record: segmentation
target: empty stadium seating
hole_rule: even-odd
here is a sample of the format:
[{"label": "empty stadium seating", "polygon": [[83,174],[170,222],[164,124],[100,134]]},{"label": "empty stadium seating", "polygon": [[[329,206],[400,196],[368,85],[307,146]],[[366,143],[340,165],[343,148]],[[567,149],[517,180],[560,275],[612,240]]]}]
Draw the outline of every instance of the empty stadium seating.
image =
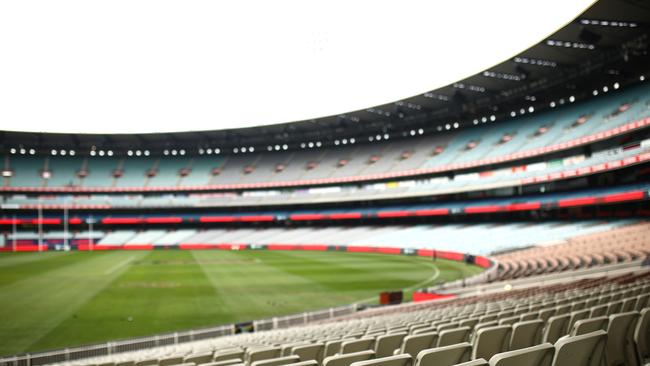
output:
[{"label": "empty stadium seating", "polygon": [[[398,175],[440,171],[510,160],[543,153],[558,146],[570,147],[581,138],[610,131],[629,122],[642,121],[649,116],[647,86],[641,86],[593,100],[540,114],[497,124],[488,124],[458,131],[388,141],[377,144],[360,143],[354,146],[324,148],[312,151],[285,152],[242,155],[174,157],[44,157],[7,155],[5,168],[13,173],[4,182],[3,187],[96,187],[115,188],[138,187],[190,187],[217,185],[265,184],[272,186],[278,183],[323,181],[331,183],[352,177],[356,180],[375,179],[377,174]],[[504,135],[511,136],[507,141],[502,140]],[[44,171],[49,173],[48,177],[42,176]],[[475,147],[467,149],[469,142]],[[576,124],[577,119],[585,122]],[[544,133],[538,133],[544,127]]]},{"label": "empty stadium seating", "polygon": [[[642,365],[648,354],[648,339],[650,271],[643,270],[624,274],[577,281],[566,280],[559,284],[531,287],[485,295],[471,296],[446,301],[412,304],[366,311],[325,323],[260,332],[227,336],[71,361],[63,361],[59,365],[100,365],[104,366],[147,365],[169,366],[180,365],[224,366],[228,365],[271,366],[275,365],[384,366],[438,366],[467,364],[569,366],[584,365]],[[633,303],[633,310],[625,311],[619,307],[606,317],[608,325],[579,335],[573,334],[566,321],[559,326],[556,316],[569,316],[577,311],[590,310],[602,304],[610,306],[625,299]],[[470,339],[443,346],[437,344],[441,331],[415,334],[418,330],[433,326],[438,329],[458,327],[463,322],[472,324]],[[554,328],[555,339],[538,336],[542,327],[547,335],[550,327]],[[516,345],[523,339],[532,340],[521,347]],[[502,321],[515,317],[514,323]],[[553,315],[545,321],[546,314]]]}]

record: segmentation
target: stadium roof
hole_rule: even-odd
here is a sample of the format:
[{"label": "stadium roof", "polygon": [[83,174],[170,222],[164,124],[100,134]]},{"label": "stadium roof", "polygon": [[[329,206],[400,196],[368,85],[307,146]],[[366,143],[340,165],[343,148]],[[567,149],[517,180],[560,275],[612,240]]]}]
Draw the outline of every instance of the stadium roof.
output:
[{"label": "stadium roof", "polygon": [[[423,127],[428,134],[446,122],[458,121],[461,128],[491,114],[498,120],[517,110],[588,89],[591,83],[630,79],[647,67],[647,34],[650,9],[642,0],[601,0],[575,18],[591,1],[526,3],[502,1],[471,3],[473,18],[468,12],[440,15],[442,9],[425,9],[428,3],[380,3],[358,8],[347,3],[325,8],[306,8],[300,3],[283,3],[271,9],[266,2],[233,6],[232,11],[242,16],[226,16],[205,10],[206,3],[197,3],[191,7],[168,1],[152,7],[151,2],[118,2],[118,6],[100,9],[70,0],[54,8],[47,2],[2,3],[0,34],[20,32],[20,36],[0,38],[1,46],[19,56],[0,59],[2,82],[0,90],[4,106],[0,111],[3,130],[56,130],[66,120],[73,126],[98,126],[112,132],[124,132],[114,120],[126,121],[138,131],[171,130],[194,131],[192,123],[206,118],[213,121],[211,132],[156,133],[123,135],[37,134],[1,132],[0,143],[8,149],[9,144],[46,145],[184,145],[257,143],[290,142],[315,136],[327,143],[337,135],[358,136],[376,133],[398,133]],[[272,74],[275,66],[288,62],[291,67],[301,64],[330,68],[317,57],[327,54],[326,61],[355,71],[339,80],[320,68],[297,70],[301,87],[293,87],[281,72],[262,84],[252,71],[247,82],[244,77],[250,69]],[[206,68],[203,60],[221,60],[244,71],[231,71],[240,83],[228,84],[226,96],[238,96],[236,101],[213,97],[219,81]],[[270,105],[295,114],[305,106],[312,117],[301,122],[225,130],[227,121],[254,124],[282,122],[284,117],[272,117]],[[226,33],[220,40],[232,44],[222,50],[198,35],[216,30]],[[318,118],[331,105],[328,96],[344,96],[345,106],[337,107],[340,113]],[[183,78],[203,78],[209,91],[198,94]],[[312,78],[322,74],[337,86],[324,96],[314,92],[329,89]],[[176,97],[190,104],[179,114],[168,109]],[[309,50],[306,55],[286,60],[292,46]],[[345,36],[353,41],[343,53],[337,44]],[[254,57],[245,50],[250,44],[265,51]],[[370,108],[366,98],[390,101]],[[293,99],[282,94],[283,90],[298,91]],[[242,32],[253,24],[262,25],[252,33]],[[444,29],[434,27],[444,20],[452,20]],[[521,34],[533,37],[523,41],[512,36]],[[114,74],[132,68],[135,74]],[[250,57],[243,59],[231,55],[239,52]],[[227,28],[212,28],[213,23],[231,26]],[[289,38],[288,44],[275,42],[282,37]],[[38,121],[41,127],[30,127],[29,122]],[[302,88],[306,85],[319,87],[315,91]],[[295,10],[285,19],[283,10]],[[108,94],[102,88],[118,86]],[[291,25],[274,30],[278,23]],[[155,98],[156,91],[162,90],[162,97]],[[245,14],[243,25],[228,20],[240,21]],[[435,66],[444,59],[446,67]],[[397,100],[407,93],[415,96]],[[462,0],[463,10],[471,6]],[[258,112],[259,118],[245,117]],[[200,113],[206,105],[210,113]]]}]

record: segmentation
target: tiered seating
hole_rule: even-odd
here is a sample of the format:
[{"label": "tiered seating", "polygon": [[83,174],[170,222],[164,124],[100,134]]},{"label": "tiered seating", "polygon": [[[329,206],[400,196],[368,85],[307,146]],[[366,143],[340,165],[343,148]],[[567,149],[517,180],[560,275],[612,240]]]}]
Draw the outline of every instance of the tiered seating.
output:
[{"label": "tiered seating", "polygon": [[500,278],[504,279],[521,277],[544,273],[561,271],[597,265],[629,261],[639,259],[643,259],[650,254],[650,223],[640,223],[610,230],[572,237],[561,243],[553,243],[497,256],[500,268]]},{"label": "tiered seating", "polygon": [[[373,143],[360,143],[293,152],[273,152],[261,151],[239,155],[229,152],[228,156],[196,156],[192,158],[168,155],[156,160],[140,156],[123,157],[111,156],[80,158],[40,157],[7,155],[8,168],[13,170],[13,176],[6,180],[5,186],[18,187],[67,186],[71,184],[82,187],[105,187],[204,186],[214,184],[260,183],[364,176],[368,174],[402,172],[414,169],[425,169],[457,164],[475,163],[486,159],[507,157],[514,153],[546,147],[617,127],[626,123],[646,118],[650,115],[647,105],[648,86],[630,89],[582,103],[537,115],[498,123],[484,124],[463,130]],[[51,166],[52,177],[49,181],[39,178],[40,171]],[[622,105],[630,106],[620,114],[611,114]],[[184,168],[190,169],[189,174],[183,177],[179,172]],[[586,116],[585,123],[575,125],[576,120]],[[542,126],[548,131],[543,134],[535,134]],[[78,177],[79,170],[85,170],[87,175]],[[511,136],[508,141],[501,140],[505,134]],[[475,143],[475,148],[467,149],[468,143]],[[367,164],[371,157],[376,157],[373,164]],[[117,169],[122,175],[113,175]],[[212,174],[216,168],[220,173]],[[284,168],[277,170],[279,164]]]},{"label": "tiered seating", "polygon": [[[285,228],[249,229],[209,229],[198,233],[183,240],[183,244],[235,244],[248,245],[283,244],[306,245],[336,245],[366,247],[388,247],[418,249],[430,249],[456,251],[475,254],[487,255],[495,251],[520,248],[538,244],[540,239],[556,242],[578,235],[604,231],[635,222],[620,220],[611,222],[556,222],[532,224],[528,223],[492,224],[450,224],[428,225],[394,226],[312,227],[289,229]],[[491,239],[486,242],[486,237]]]},{"label": "tiered seating", "polygon": [[[488,365],[545,365],[549,366],[614,365],[638,366],[650,355],[648,342],[650,314],[650,271],[610,278],[597,278],[542,287],[533,287],[487,295],[466,297],[442,302],[419,303],[362,312],[327,323],[230,336],[62,363],[62,365],[143,366],[149,365],[254,366],[292,365],[329,366],[414,366]],[[577,332],[580,323],[560,322],[556,319],[572,318],[589,311],[581,321],[606,320],[584,332]],[[594,310],[606,308],[604,316],[597,315]],[[459,335],[450,338],[450,333]]]}]

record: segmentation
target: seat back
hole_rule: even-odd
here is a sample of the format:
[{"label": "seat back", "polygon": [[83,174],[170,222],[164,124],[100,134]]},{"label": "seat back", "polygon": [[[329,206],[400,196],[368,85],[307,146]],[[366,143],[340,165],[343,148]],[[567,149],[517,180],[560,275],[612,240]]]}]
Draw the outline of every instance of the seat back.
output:
[{"label": "seat back", "polygon": [[460,363],[469,361],[471,356],[472,348],[470,343],[465,342],[457,344],[425,350],[421,351],[417,356],[415,366],[452,366]]},{"label": "seat back", "polygon": [[446,346],[460,343],[468,341],[471,331],[470,327],[460,327],[458,328],[445,330],[439,333],[437,344],[437,347],[442,347]]},{"label": "seat back", "polygon": [[169,358],[164,358],[159,360],[158,365],[161,366],[168,366],[177,365],[183,363],[183,357],[167,357]]},{"label": "seat back", "polygon": [[409,354],[401,354],[400,355],[388,356],[388,357],[372,359],[372,360],[354,362],[351,366],[411,366],[413,361]]},{"label": "seat back", "polygon": [[344,340],[334,340],[326,342],[325,345],[323,358],[336,355],[340,352],[341,344],[342,344]]},{"label": "seat back", "polygon": [[509,346],[512,327],[508,325],[504,325],[500,326],[495,326],[481,329],[477,332],[474,343],[472,355],[472,359],[476,359],[480,358],[487,359],[491,358],[495,354],[507,351]]},{"label": "seat back", "polygon": [[374,351],[367,350],[360,352],[326,357],[323,361],[323,366],[349,366],[353,363],[361,361],[365,361],[374,358]]},{"label": "seat back", "polygon": [[509,350],[515,350],[531,347],[540,343],[541,341],[544,323],[542,320],[533,320],[529,321],[514,323],[510,343]]},{"label": "seat back", "polygon": [[[183,362],[186,363],[193,363],[197,365],[203,364],[206,363],[211,362],[213,357],[213,353],[211,352],[207,352],[198,354],[192,354],[185,357]],[[127,365],[122,365],[125,366]]]},{"label": "seat back", "polygon": [[238,349],[230,349],[228,350],[224,350],[215,352],[213,360],[214,362],[236,359],[244,360],[245,356],[245,354],[244,350]]},{"label": "seat back", "polygon": [[292,362],[291,366],[317,366],[321,365],[315,360],[307,360],[309,361],[304,361],[293,363]]},{"label": "seat back", "polygon": [[265,347],[263,348],[252,348],[246,352],[246,364],[250,365],[257,361],[270,359],[277,358],[281,356],[281,347]]},{"label": "seat back", "polygon": [[228,359],[226,360],[216,361],[200,365],[203,366],[227,366],[239,364],[243,363],[243,360],[239,359]]},{"label": "seat back", "polygon": [[490,366],[518,366],[522,365],[529,366],[551,366],[555,350],[554,346],[548,342],[543,344],[534,346],[502,353],[494,355],[489,361]]},{"label": "seat back", "polygon": [[480,358],[482,359],[478,359],[462,363],[454,365],[457,366],[485,366],[490,364],[486,361],[487,360]]},{"label": "seat back", "polygon": [[433,348],[437,342],[438,334],[433,332],[430,333],[427,333],[415,335],[411,335],[404,338],[400,351],[400,353],[409,353],[414,360],[419,352],[425,349]]},{"label": "seat back", "polygon": [[585,309],[583,310],[575,311],[570,314],[570,318],[568,323],[567,330],[569,332],[572,330],[574,325],[577,321],[585,319],[589,317],[590,310],[589,309]]},{"label": "seat back", "polygon": [[598,305],[600,306],[595,306],[591,308],[590,314],[589,317],[591,318],[605,316],[607,315],[607,311],[608,307],[607,305]]},{"label": "seat back", "polygon": [[375,352],[377,358],[381,358],[393,355],[395,350],[399,348],[402,343],[403,339],[407,336],[407,332],[401,332],[397,333],[391,333],[377,337],[375,344]]},{"label": "seat back", "polygon": [[650,294],[642,294],[637,296],[637,301],[635,305],[635,310],[637,311],[641,311],[646,307],[649,305]]},{"label": "seat back", "polygon": [[275,358],[256,361],[249,364],[252,366],[281,366],[295,363],[300,361],[300,357],[295,355],[286,356]]},{"label": "seat back", "polygon": [[567,337],[557,341],[555,345],[555,355],[553,361],[553,366],[606,366],[606,359],[605,354],[607,339],[607,332],[600,330],[599,331],[572,337]]},{"label": "seat back", "polygon": [[325,348],[323,343],[314,343],[314,344],[295,346],[291,349],[291,354],[299,356],[300,360],[304,361],[311,360],[315,360],[320,363],[323,358],[324,347]]},{"label": "seat back", "polygon": [[607,356],[608,364],[614,366],[622,365],[631,366],[638,366],[640,363],[634,341],[634,334],[639,316],[639,312],[634,311],[630,312],[616,314],[609,316],[609,323],[607,327],[608,338],[607,343]]},{"label": "seat back", "polygon": [[623,305],[623,301],[621,300],[617,301],[608,303],[607,314],[608,316],[620,313]]},{"label": "seat back", "polygon": [[354,353],[366,350],[370,350],[374,348],[375,338],[360,338],[362,339],[350,340],[342,343],[340,354]]},{"label": "seat back", "polygon": [[606,330],[608,323],[608,317],[604,316],[588,319],[584,319],[576,322],[571,332],[571,336],[581,335],[593,332],[599,330]]},{"label": "seat back", "polygon": [[547,322],[544,330],[543,337],[543,342],[554,343],[561,337],[567,333],[567,327],[570,316],[569,314],[564,314],[550,317]]},{"label": "seat back", "polygon": [[641,359],[646,359],[650,357],[650,308],[643,308],[640,313],[640,318],[636,327],[634,335],[634,339],[638,349]]}]

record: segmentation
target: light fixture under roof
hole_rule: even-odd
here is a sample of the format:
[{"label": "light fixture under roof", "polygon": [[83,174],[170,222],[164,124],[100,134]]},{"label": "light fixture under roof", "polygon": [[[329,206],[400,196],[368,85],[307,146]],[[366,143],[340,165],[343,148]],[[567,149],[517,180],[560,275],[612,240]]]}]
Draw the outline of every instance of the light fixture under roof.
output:
[{"label": "light fixture under roof", "polygon": [[594,50],[596,45],[584,42],[566,41],[549,39],[549,40],[546,41],[546,45],[556,47],[568,48],[579,49],[583,49]]},{"label": "light fixture under roof", "polygon": [[606,20],[584,19],[580,19],[580,23],[584,25],[598,26],[618,28],[635,28],[639,26],[636,22],[626,21],[614,21]]}]

